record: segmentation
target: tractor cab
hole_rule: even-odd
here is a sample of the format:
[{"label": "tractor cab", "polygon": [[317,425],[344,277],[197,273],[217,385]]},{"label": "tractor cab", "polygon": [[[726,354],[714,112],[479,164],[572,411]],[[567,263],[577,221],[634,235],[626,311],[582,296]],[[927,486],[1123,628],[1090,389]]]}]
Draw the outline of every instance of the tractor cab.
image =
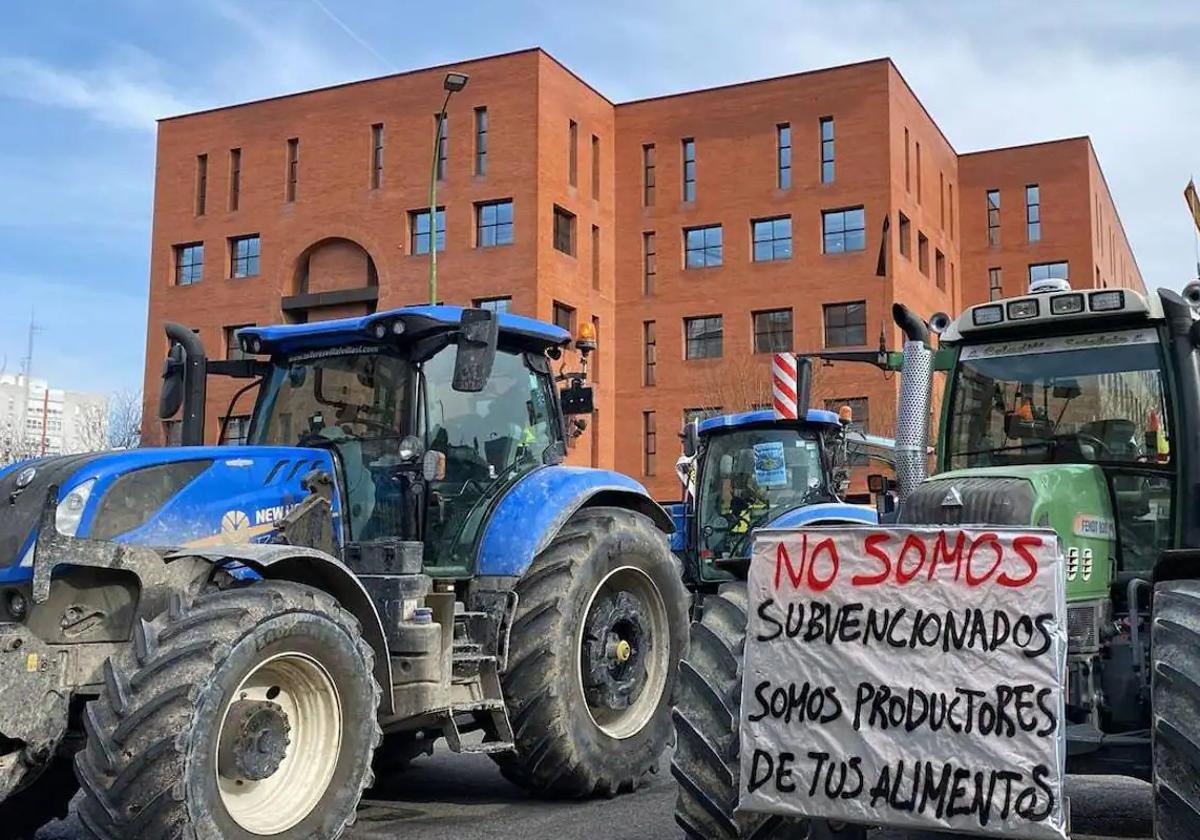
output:
[{"label": "tractor cab", "polygon": [[684,489],[684,500],[672,508],[676,518],[675,551],[682,557],[687,573],[699,585],[715,584],[730,579],[731,571],[748,564],[753,532],[756,528],[823,521],[875,522],[873,509],[843,503],[848,479],[847,424],[836,412],[808,408],[802,420],[780,420],[771,409],[723,415],[687,423],[682,434],[684,454],[676,466]]},{"label": "tractor cab", "polygon": [[[569,432],[563,411],[591,412],[591,389],[583,385],[590,342],[585,335],[578,344],[585,360],[583,373],[558,375],[550,367],[572,340],[565,330],[530,318],[450,306],[413,306],[364,317],[309,324],[244,328],[237,337],[244,354],[269,360],[243,363],[208,362],[209,372],[250,375],[260,384],[246,442],[252,446],[300,447],[331,452],[340,493],[335,526],[339,545],[388,539],[424,542],[425,568],[439,574],[467,573],[486,514],[497,498],[531,471],[564,460]],[[561,408],[555,384],[559,377],[571,381]]]}]

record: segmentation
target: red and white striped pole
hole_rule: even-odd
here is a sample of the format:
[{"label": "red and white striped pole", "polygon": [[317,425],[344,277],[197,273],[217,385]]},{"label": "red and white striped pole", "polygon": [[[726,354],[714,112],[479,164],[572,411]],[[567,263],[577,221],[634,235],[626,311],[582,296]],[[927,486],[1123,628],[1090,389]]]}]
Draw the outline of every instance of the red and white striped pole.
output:
[{"label": "red and white striped pole", "polygon": [[776,419],[787,420],[798,420],[797,381],[797,363],[794,353],[776,353],[773,358],[772,369],[772,386],[774,411]]}]

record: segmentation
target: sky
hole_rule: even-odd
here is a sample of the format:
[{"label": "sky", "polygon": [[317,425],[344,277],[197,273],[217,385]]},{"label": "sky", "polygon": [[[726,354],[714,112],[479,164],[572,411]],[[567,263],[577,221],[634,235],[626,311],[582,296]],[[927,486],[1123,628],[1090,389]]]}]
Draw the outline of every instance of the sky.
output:
[{"label": "sky", "polygon": [[1148,286],[1178,288],[1196,276],[1196,241],[1181,191],[1200,161],[1200,4],[1190,0],[1152,2],[994,2],[985,3],[771,0],[749,3],[703,0],[436,3],[381,0],[64,0],[6,3],[0,40],[0,371],[22,368],[31,320],[36,323],[32,372],[60,387],[104,392],[139,388],[143,369],[156,119],[183,112],[540,45],[615,102],[890,56],[959,152],[1090,134]]}]

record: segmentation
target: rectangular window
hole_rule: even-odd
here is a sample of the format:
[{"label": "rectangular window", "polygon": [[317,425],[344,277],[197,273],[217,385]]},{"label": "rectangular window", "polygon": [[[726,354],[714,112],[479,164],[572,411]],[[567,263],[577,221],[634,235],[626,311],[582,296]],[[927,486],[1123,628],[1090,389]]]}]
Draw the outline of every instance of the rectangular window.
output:
[{"label": "rectangular window", "polygon": [[906,191],[911,191],[911,177],[910,154],[910,139],[909,130],[906,126],[904,130],[904,162],[905,184]]},{"label": "rectangular window", "polygon": [[752,220],[753,260],[757,262],[783,260],[790,259],[792,255],[791,222],[790,215],[771,219]]},{"label": "rectangular window", "polygon": [[382,123],[378,123],[371,126],[372,147],[371,168],[371,189],[379,189],[382,184],[383,171],[384,127]]},{"label": "rectangular window", "polygon": [[654,411],[643,411],[643,473],[647,476],[655,476],[656,466],[656,424]]},{"label": "rectangular window", "polygon": [[497,315],[511,313],[511,297],[506,297],[484,298],[476,299],[472,302],[475,308],[487,310],[492,312]]},{"label": "rectangular window", "polygon": [[988,269],[989,293],[989,300],[993,301],[1002,299],[1003,295],[1002,276],[1002,269],[998,267],[992,267]]},{"label": "rectangular window", "polygon": [[915,158],[916,180],[916,198],[918,205],[921,203],[923,189],[921,144],[918,140],[915,144]]},{"label": "rectangular window", "polygon": [[953,182],[948,185],[949,213],[949,231],[951,240],[953,240],[955,235],[955,222],[954,199],[954,191]]},{"label": "rectangular window", "polygon": [[755,353],[790,352],[793,348],[793,312],[791,308],[754,312],[752,316],[753,320],[753,349]]},{"label": "rectangular window", "polygon": [[898,228],[899,247],[900,253],[903,257],[911,259],[911,224],[909,218],[903,213],[899,211],[898,216],[899,221]]},{"label": "rectangular window", "polygon": [[778,177],[777,184],[779,189],[788,189],[791,185],[791,142],[790,123],[777,124],[777,165]]},{"label": "rectangular window", "polygon": [[1038,242],[1041,238],[1040,209],[1040,190],[1037,184],[1026,186],[1026,206],[1027,238],[1029,242]]},{"label": "rectangular window", "polygon": [[474,173],[478,176],[486,175],[487,171],[488,139],[488,113],[486,107],[479,107],[474,110],[475,120],[475,140]]},{"label": "rectangular window", "polygon": [[201,281],[203,273],[204,247],[202,242],[192,243],[174,246],[175,258],[175,284],[181,286],[190,285]]},{"label": "rectangular window", "polygon": [[656,237],[654,231],[643,232],[643,290],[645,295],[652,295],[655,291],[656,267]]},{"label": "rectangular window", "polygon": [[824,343],[826,347],[844,347],[866,345],[866,305],[865,300],[845,303],[827,304],[823,306],[824,322]]},{"label": "rectangular window", "polygon": [[939,201],[940,227],[944,230],[946,226],[945,188],[944,173],[939,172]]},{"label": "rectangular window", "polygon": [[591,241],[592,283],[593,289],[599,290],[601,286],[600,253],[600,229],[597,225],[592,225],[591,230]]},{"label": "rectangular window", "polygon": [[260,245],[260,238],[258,234],[232,238],[229,241],[231,260],[231,278],[237,278],[255,276],[259,274]]},{"label": "rectangular window", "polygon": [[721,225],[714,225],[704,227],[685,229],[685,269],[695,269],[721,266],[723,262],[723,253],[722,240],[723,234]]},{"label": "rectangular window", "polygon": [[943,253],[939,250],[935,250],[935,278],[937,287],[941,290],[945,290],[946,286],[945,269],[945,258]]},{"label": "rectangular window", "polygon": [[556,205],[553,210],[553,242],[556,249],[566,254],[574,256],[576,252],[575,247],[576,218],[574,214]]},{"label": "rectangular window", "polygon": [[922,232],[918,231],[918,268],[927,278],[930,274],[929,259],[929,242],[926,236]]},{"label": "rectangular window", "polygon": [[575,326],[576,310],[572,307],[554,300],[553,304],[552,315],[553,323],[557,326],[567,331],[573,336],[575,335]]},{"label": "rectangular window", "polygon": [[600,196],[600,140],[596,135],[592,135],[591,140],[591,188],[592,198],[598,200]]},{"label": "rectangular window", "polygon": [[1030,283],[1050,279],[1054,279],[1069,280],[1069,263],[1065,261],[1051,263],[1031,264],[1028,269]]},{"label": "rectangular window", "polygon": [[[430,244],[430,214],[428,209],[412,211],[409,214],[410,236],[410,255],[429,254]],[[438,207],[436,214],[436,247],[439,252],[445,250],[445,212],[444,207]]]},{"label": "rectangular window", "polygon": [[513,244],[513,203],[511,199],[476,204],[476,247],[489,247]]},{"label": "rectangular window", "polygon": [[655,202],[656,170],[655,157],[655,144],[645,144],[642,149],[643,163],[643,204],[647,207],[654,206]]},{"label": "rectangular window", "polygon": [[865,239],[865,209],[860,207],[822,212],[824,253],[829,254],[864,250],[866,246]]},{"label": "rectangular window", "polygon": [[445,180],[447,173],[448,147],[448,116],[443,113],[434,114],[435,124],[435,131],[438,137],[437,147],[436,180]]},{"label": "rectangular window", "polygon": [[231,446],[241,446],[246,444],[248,437],[250,425],[250,415],[231,415],[223,419],[224,434],[221,444]]},{"label": "rectangular window", "polygon": [[195,214],[195,215],[202,216],[206,213],[207,174],[207,154],[197,155],[196,162]]},{"label": "rectangular window", "polygon": [[292,138],[287,141],[287,163],[285,197],[287,202],[294,202],[297,198],[299,158],[299,138]]},{"label": "rectangular window", "polygon": [[690,202],[695,200],[696,192],[696,170],[695,141],[691,138],[687,138],[682,141],[682,155],[683,173],[682,196],[683,201]]},{"label": "rectangular window", "polygon": [[993,189],[986,192],[988,246],[997,247],[1000,243],[1000,190]]},{"label": "rectangular window", "polygon": [[833,183],[835,176],[834,121],[832,117],[825,117],[820,119],[821,159],[821,183]]},{"label": "rectangular window", "polygon": [[721,315],[684,318],[685,340],[685,359],[721,358],[723,349],[723,319]]},{"label": "rectangular window", "polygon": [[229,155],[229,208],[230,212],[238,210],[240,199],[241,148],[235,148],[230,150]]},{"label": "rectangular window", "polygon": [[578,127],[576,121],[572,120],[569,123],[569,148],[568,152],[569,182],[571,186],[577,186],[578,174],[577,175],[578,137]]},{"label": "rectangular window", "polygon": [[655,321],[644,321],[643,326],[643,345],[644,349],[643,360],[643,386],[652,387],[656,385],[656,365],[657,361],[656,346]]},{"label": "rectangular window", "polygon": [[228,326],[224,327],[225,349],[225,359],[230,360],[240,360],[246,358],[246,354],[243,351],[237,337],[237,332],[242,329],[255,326],[256,325],[251,323]]}]

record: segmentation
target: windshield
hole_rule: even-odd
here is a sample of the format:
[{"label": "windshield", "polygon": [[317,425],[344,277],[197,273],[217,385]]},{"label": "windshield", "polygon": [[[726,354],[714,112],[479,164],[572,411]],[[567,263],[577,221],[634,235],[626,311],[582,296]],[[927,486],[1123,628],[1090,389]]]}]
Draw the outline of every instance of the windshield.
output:
[{"label": "windshield", "polygon": [[1097,462],[1123,464],[1165,463],[1171,459],[1160,349],[1154,330],[1128,330],[1116,332],[967,346],[961,351],[953,382],[953,401],[945,432],[949,469],[1017,464]]},{"label": "windshield", "polygon": [[330,448],[337,452],[344,475],[351,534],[362,539],[373,532],[390,533],[396,530],[394,505],[378,503],[377,485],[394,468],[394,456],[408,416],[411,394],[412,366],[407,360],[366,348],[363,352],[324,356],[317,353],[305,353],[276,364],[258,403],[250,443]]},{"label": "windshield", "polygon": [[826,493],[819,442],[816,433],[805,430],[773,429],[751,429],[714,435],[704,449],[699,504],[699,542],[702,557],[742,557],[748,555],[751,531],[784,511],[814,501]]}]

